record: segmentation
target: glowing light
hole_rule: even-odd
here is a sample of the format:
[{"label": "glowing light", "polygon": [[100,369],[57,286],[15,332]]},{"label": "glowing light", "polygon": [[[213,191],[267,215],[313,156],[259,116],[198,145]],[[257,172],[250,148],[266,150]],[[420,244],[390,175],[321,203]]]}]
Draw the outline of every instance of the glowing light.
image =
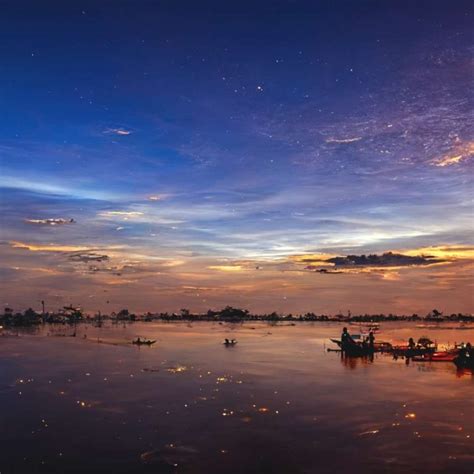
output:
[{"label": "glowing light", "polygon": [[169,368],[166,370],[170,373],[179,373],[183,372],[187,370],[187,367],[183,366],[178,366],[176,367]]}]

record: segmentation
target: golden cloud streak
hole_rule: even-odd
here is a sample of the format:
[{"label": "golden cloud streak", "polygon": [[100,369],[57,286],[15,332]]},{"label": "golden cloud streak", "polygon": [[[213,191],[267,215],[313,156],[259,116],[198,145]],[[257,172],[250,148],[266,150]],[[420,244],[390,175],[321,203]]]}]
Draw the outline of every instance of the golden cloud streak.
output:
[{"label": "golden cloud streak", "polygon": [[433,161],[434,166],[443,167],[455,165],[460,163],[474,156],[474,142],[470,142],[458,146],[452,151],[456,154],[454,156],[446,155]]},{"label": "golden cloud streak", "polygon": [[424,247],[416,249],[412,249],[403,251],[403,253],[410,256],[425,255],[429,255],[438,258],[448,260],[459,260],[474,259],[474,247],[470,246],[436,246],[434,247]]},{"label": "golden cloud streak", "polygon": [[30,244],[17,241],[11,241],[10,244],[13,248],[17,248],[26,249],[30,251],[37,252],[73,252],[88,251],[93,250],[89,247],[79,246],[48,244],[50,245],[38,244]]},{"label": "golden cloud streak", "polygon": [[214,266],[209,266],[206,268],[213,270],[225,272],[238,272],[243,270],[243,267],[240,265],[212,265]]},{"label": "golden cloud streak", "polygon": [[296,263],[323,265],[328,265],[332,266],[333,264],[326,261],[328,259],[337,256],[334,254],[302,254],[298,255],[293,255],[289,256],[287,260],[291,262]]},{"label": "golden cloud streak", "polygon": [[[10,241],[11,248],[25,249],[34,252],[57,252],[61,253],[80,252],[86,252],[95,251],[100,247],[82,246],[67,245],[49,244],[34,244],[26,243],[18,241]],[[106,248],[106,251],[120,250],[124,248],[123,246],[111,246]]]}]

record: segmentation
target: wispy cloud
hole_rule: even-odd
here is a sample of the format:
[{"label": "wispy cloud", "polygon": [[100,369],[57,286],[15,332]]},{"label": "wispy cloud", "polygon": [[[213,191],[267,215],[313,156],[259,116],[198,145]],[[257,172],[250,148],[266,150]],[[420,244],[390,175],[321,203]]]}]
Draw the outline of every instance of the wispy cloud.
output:
[{"label": "wispy cloud", "polygon": [[138,211],[104,211],[99,214],[100,216],[105,217],[123,217],[124,219],[137,217],[145,215],[143,214],[145,213]]},{"label": "wispy cloud", "polygon": [[73,253],[69,255],[69,260],[76,262],[102,262],[107,261],[109,260],[109,256],[105,254],[100,254],[93,252],[82,252],[78,253]]},{"label": "wispy cloud", "polygon": [[242,271],[243,267],[240,265],[212,265],[208,267],[211,270],[213,270],[225,272],[237,272]]},{"label": "wispy cloud", "polygon": [[473,157],[474,155],[474,141],[464,144],[455,146],[451,152],[439,158],[432,161],[432,165],[439,167],[444,167],[456,165]]},{"label": "wispy cloud", "polygon": [[112,134],[120,136],[127,136],[132,134],[132,130],[120,127],[118,128],[109,128],[105,130],[104,131],[105,134]]},{"label": "wispy cloud", "polygon": [[362,140],[362,137],[355,137],[351,138],[329,138],[325,140],[327,144],[328,143],[344,144],[356,142]]},{"label": "wispy cloud", "polygon": [[110,191],[93,189],[89,189],[79,184],[70,183],[67,185],[57,183],[50,177],[46,176],[26,177],[22,177],[4,174],[0,174],[0,188],[13,189],[18,189],[26,192],[57,196],[65,196],[77,199],[104,200],[107,201],[117,199],[124,196]]},{"label": "wispy cloud", "polygon": [[19,241],[13,241],[9,243],[13,248],[24,249],[34,252],[75,252],[86,251],[90,249],[86,246],[74,245],[45,244],[24,243]]},{"label": "wispy cloud", "polygon": [[150,201],[161,201],[165,199],[166,199],[167,195],[165,194],[154,194],[156,195],[151,195],[146,198]]},{"label": "wispy cloud", "polygon": [[445,260],[428,255],[429,256],[420,255],[414,256],[388,252],[381,255],[374,254],[364,255],[355,255],[339,256],[330,258],[324,261],[332,264],[336,267],[394,267],[418,265],[427,265],[444,262]]},{"label": "wispy cloud", "polygon": [[47,218],[45,219],[25,219],[25,222],[29,224],[39,225],[54,226],[70,224],[72,224],[76,222],[75,220],[71,218],[67,219],[63,218]]}]

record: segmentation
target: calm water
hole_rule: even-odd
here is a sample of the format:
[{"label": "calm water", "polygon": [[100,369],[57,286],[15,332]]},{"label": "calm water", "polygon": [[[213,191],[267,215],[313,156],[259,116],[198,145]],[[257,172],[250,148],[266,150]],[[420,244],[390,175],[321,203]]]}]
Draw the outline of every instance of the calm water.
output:
[{"label": "calm water", "polygon": [[[341,324],[299,323],[295,326],[252,323],[237,325],[210,323],[137,323],[125,326],[78,326],[77,338],[60,336],[73,332],[68,328],[47,326],[34,333],[21,332],[0,337],[0,470],[1,474],[46,472],[229,473],[338,473],[343,471],[389,473],[474,473],[474,376],[469,373],[458,373],[453,363],[410,363],[378,354],[372,362],[360,359],[342,360],[340,354],[326,351],[329,337],[339,336]],[[411,324],[387,323],[382,325],[379,340],[402,341],[425,334],[441,344],[474,340],[474,330],[418,328]],[[128,343],[138,335],[158,340],[154,346],[139,348]],[[225,347],[221,343],[225,336],[239,339],[236,347]]]}]

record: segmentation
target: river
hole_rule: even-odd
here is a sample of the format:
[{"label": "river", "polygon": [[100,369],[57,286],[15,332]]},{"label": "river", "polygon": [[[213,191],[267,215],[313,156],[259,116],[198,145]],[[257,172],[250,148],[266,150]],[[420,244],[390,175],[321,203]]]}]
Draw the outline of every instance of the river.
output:
[{"label": "river", "polygon": [[[471,372],[459,372],[451,362],[415,363],[378,353],[373,360],[345,359],[337,352],[328,352],[329,338],[341,335],[341,323],[212,323],[155,322],[112,325],[109,321],[99,328],[89,324],[79,324],[75,338],[69,326],[46,325],[32,330],[3,330],[0,339],[0,466],[1,474],[110,472],[119,473],[338,473],[346,470],[359,473],[474,473],[474,378]],[[382,323],[377,339],[398,342],[426,335],[441,345],[474,340],[474,327],[460,330],[457,322],[422,328],[413,323]],[[138,347],[129,343],[137,336],[158,340],[152,347]],[[239,340],[234,347],[226,347],[222,343],[225,337]],[[351,331],[358,332],[358,326],[349,326]]]}]

